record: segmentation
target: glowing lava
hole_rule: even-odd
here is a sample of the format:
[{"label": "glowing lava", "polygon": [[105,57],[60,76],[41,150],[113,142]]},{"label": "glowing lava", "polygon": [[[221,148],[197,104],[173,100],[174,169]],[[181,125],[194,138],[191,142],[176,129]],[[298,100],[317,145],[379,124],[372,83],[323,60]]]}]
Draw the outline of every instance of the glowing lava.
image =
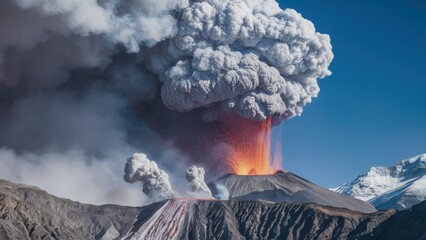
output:
[{"label": "glowing lava", "polygon": [[237,117],[232,117],[232,119],[226,121],[227,124],[226,129],[227,134],[225,140],[232,148],[227,164],[232,172],[239,175],[263,175],[276,173],[281,167],[281,163],[280,142],[276,143],[273,156],[271,158],[271,118],[261,122],[254,121]]}]

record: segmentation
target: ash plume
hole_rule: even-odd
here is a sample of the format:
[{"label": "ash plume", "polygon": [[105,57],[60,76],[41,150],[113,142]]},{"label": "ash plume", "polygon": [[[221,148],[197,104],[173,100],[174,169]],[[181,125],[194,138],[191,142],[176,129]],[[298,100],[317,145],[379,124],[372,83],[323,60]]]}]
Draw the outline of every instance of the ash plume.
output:
[{"label": "ash plume", "polygon": [[[87,182],[98,178],[101,173],[114,182],[122,176],[122,158],[136,152],[145,152],[154,158],[162,169],[180,168],[178,172],[184,172],[186,166],[202,162],[208,178],[224,173],[222,156],[233,147],[213,139],[219,121],[226,121],[228,113],[260,122],[271,116],[275,123],[301,114],[304,108],[319,92],[317,80],[330,74],[328,67],[333,58],[329,35],[317,33],[312,23],[292,9],[282,10],[274,0],[143,0],[118,1],[114,0],[1,0],[0,8],[0,133],[0,164],[9,168],[0,168],[0,173],[7,171],[8,180],[32,184],[27,177],[28,166],[39,165],[38,171],[47,173],[42,184],[49,192],[63,196],[63,186],[48,184],[59,180],[62,175],[55,173],[50,167],[54,155],[56,169],[67,169],[75,151],[80,152],[72,170],[88,172]],[[96,197],[88,199],[78,196],[74,199],[103,204],[114,195],[107,184],[100,184]],[[68,189],[77,189],[81,183],[69,181],[64,176]],[[123,189],[118,183],[114,191],[119,195]],[[99,166],[106,166],[102,171],[98,171]]]},{"label": "ash plume", "polygon": [[169,176],[165,172],[160,169],[154,161],[150,161],[145,154],[140,153],[136,153],[132,155],[134,156],[128,158],[125,167],[125,174],[123,177],[126,182],[132,183],[137,182],[141,182],[143,186],[143,192],[148,196],[157,200],[174,198],[178,196],[176,192],[173,191],[169,180]]},{"label": "ash plume", "polygon": [[212,196],[211,192],[204,179],[205,177],[205,172],[204,168],[195,166],[192,166],[187,169],[186,174],[186,178],[188,182],[188,186],[191,193],[192,193],[198,197],[203,197],[212,198]]},{"label": "ash plume", "polygon": [[162,88],[162,98],[165,105],[171,109],[183,112],[202,107],[211,108],[204,116],[207,121],[214,121],[221,113],[211,113],[210,111],[234,112],[243,117],[259,121],[271,116],[278,119],[285,119],[301,114],[304,106],[312,101],[319,91],[317,80],[331,74],[328,67],[333,57],[329,36],[315,32],[314,25],[292,9],[281,10],[275,1],[253,1],[249,0],[223,1],[208,0],[195,2],[183,10],[178,23],[178,32],[148,58],[148,64],[164,84]]}]

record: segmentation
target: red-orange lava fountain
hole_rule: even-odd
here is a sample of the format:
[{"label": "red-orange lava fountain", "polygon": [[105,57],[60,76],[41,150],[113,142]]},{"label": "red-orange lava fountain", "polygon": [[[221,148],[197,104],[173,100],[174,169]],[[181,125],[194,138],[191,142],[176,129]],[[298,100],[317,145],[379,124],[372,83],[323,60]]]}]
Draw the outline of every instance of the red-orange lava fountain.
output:
[{"label": "red-orange lava fountain", "polygon": [[232,172],[239,175],[263,175],[276,173],[281,167],[281,155],[278,141],[276,144],[273,156],[271,156],[271,117],[262,122],[258,122],[233,116],[229,120],[225,121],[225,130],[226,134],[222,134],[221,140],[226,142],[232,147],[232,151],[228,157],[227,164]]}]

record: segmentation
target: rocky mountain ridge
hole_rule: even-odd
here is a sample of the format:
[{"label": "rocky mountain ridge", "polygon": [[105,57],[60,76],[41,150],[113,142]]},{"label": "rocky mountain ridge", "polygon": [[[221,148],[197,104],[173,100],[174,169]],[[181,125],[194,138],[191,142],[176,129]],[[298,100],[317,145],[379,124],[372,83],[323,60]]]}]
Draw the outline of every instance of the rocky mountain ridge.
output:
[{"label": "rocky mountain ridge", "polygon": [[368,173],[358,176],[354,181],[342,185],[332,190],[340,193],[366,201],[374,205],[377,209],[384,210],[392,208],[400,210],[407,209],[416,204],[426,200],[426,154],[422,154],[405,160],[399,161],[395,166],[387,167],[372,167]]},{"label": "rocky mountain ridge", "polygon": [[0,239],[100,239],[104,240],[117,239],[235,239],[420,239],[426,239],[426,201],[409,210],[398,212],[394,210],[365,213],[339,208],[322,206],[317,204],[277,203],[265,201],[211,200],[181,199],[167,200],[139,208],[112,205],[94,206],[56,197],[38,188],[15,184],[0,179]]},{"label": "rocky mountain ridge", "polygon": [[47,239],[102,239],[104,240],[120,238],[121,233],[129,231],[139,211],[138,208],[111,205],[97,206],[81,203],[53,196],[42,190],[35,187],[18,184],[16,184],[0,179],[0,239],[4,240]]}]

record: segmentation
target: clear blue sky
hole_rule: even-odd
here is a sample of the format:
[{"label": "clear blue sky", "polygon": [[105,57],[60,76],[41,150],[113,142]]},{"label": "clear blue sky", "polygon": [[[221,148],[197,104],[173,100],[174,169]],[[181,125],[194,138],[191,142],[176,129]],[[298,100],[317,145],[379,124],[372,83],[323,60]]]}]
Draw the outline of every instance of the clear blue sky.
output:
[{"label": "clear blue sky", "polygon": [[366,172],[372,166],[390,166],[403,159],[426,152],[426,2],[422,0],[392,0],[382,1],[360,0],[347,1],[341,0],[288,0],[279,2],[282,8],[293,8],[315,24],[317,31],[330,34],[335,58],[331,66],[333,75],[320,81],[321,93],[306,109],[302,116],[285,122],[283,126],[283,167],[324,187],[331,187],[350,181],[360,174]]}]

